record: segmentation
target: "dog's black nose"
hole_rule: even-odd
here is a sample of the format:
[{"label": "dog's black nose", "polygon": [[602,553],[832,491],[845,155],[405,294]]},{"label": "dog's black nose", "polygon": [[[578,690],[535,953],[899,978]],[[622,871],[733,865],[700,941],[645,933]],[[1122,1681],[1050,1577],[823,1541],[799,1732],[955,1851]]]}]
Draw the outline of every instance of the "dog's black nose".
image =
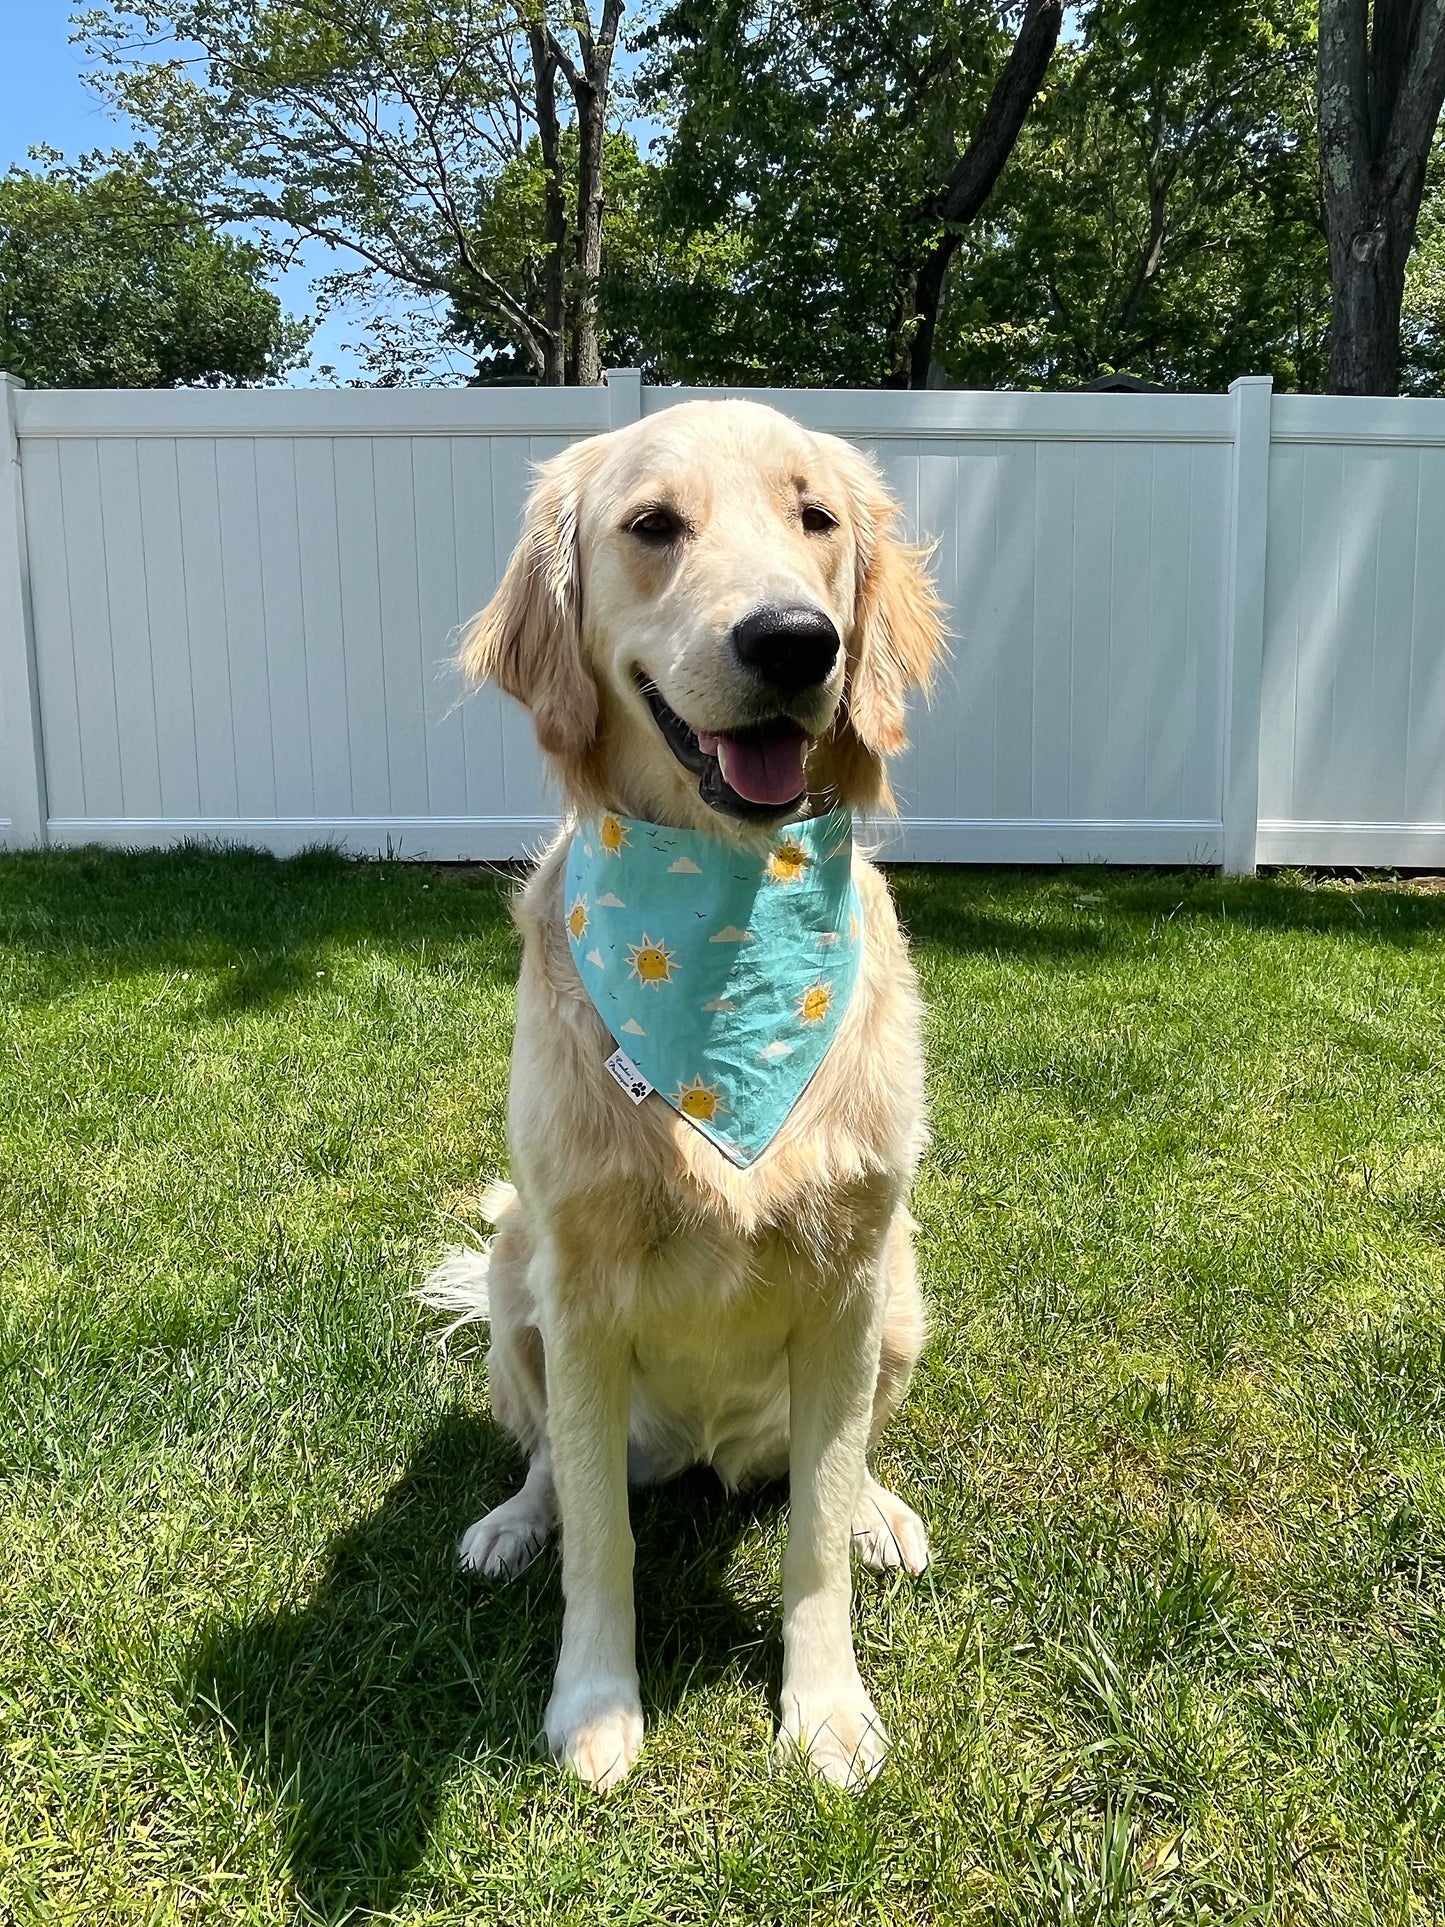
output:
[{"label": "dog's black nose", "polygon": [[780,692],[791,694],[824,681],[832,670],[840,647],[840,637],[834,624],[822,610],[807,605],[761,606],[735,623],[731,639],[738,658]]}]

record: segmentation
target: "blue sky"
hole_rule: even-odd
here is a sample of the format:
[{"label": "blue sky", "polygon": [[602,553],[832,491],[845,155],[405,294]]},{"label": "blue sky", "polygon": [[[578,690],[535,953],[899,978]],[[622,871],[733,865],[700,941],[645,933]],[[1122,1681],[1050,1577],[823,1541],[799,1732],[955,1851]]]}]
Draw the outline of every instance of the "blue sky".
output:
[{"label": "blue sky", "polygon": [[[25,165],[29,148],[40,143],[60,149],[69,159],[94,148],[111,149],[131,144],[127,124],[108,112],[83,81],[84,55],[70,43],[70,13],[78,9],[79,0],[0,0],[0,171],[13,164]],[[323,324],[311,341],[312,364],[333,363],[342,378],[355,372],[356,364],[342,344],[357,331],[353,322],[334,318]],[[323,269],[326,251],[316,250],[309,265],[301,264],[276,284],[288,311],[303,314],[310,311],[310,275]],[[318,378],[303,369],[292,379],[303,384]]]}]

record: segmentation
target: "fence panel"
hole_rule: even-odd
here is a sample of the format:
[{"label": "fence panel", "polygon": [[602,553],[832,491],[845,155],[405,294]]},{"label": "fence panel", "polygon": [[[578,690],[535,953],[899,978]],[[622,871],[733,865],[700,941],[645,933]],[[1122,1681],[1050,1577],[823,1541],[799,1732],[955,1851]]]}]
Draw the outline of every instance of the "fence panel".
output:
[{"label": "fence panel", "polygon": [[607,426],[605,393],[519,394],[490,395],[23,395],[19,412],[33,534],[28,551],[39,588],[34,626],[52,842],[161,843],[202,835],[290,850],[328,839],[353,849],[451,856],[511,856],[534,844],[555,816],[527,719],[491,691],[461,706],[451,663],[457,626],[488,598],[515,539],[533,464],[575,436]]},{"label": "fence panel", "polygon": [[1261,704],[1260,861],[1319,864],[1426,865],[1445,862],[1445,403],[1290,396],[1273,402],[1265,650]]},{"label": "fence panel", "polygon": [[[889,856],[948,861],[1157,861],[1445,863],[1445,403],[1270,397],[1267,383],[1240,382],[1228,397],[758,391],[753,397],[870,450],[903,504],[908,528],[930,542],[953,633],[952,656],[897,773],[902,819],[879,834]],[[526,715],[490,691],[461,704],[450,664],[458,624],[488,600],[515,541],[534,464],[573,440],[719,391],[644,388],[625,370],[602,389],[397,392],[41,392],[1,380],[8,452],[0,504],[0,840],[161,844],[200,835],[290,851],[318,841],[437,857],[511,857],[534,847],[555,815]]]}]

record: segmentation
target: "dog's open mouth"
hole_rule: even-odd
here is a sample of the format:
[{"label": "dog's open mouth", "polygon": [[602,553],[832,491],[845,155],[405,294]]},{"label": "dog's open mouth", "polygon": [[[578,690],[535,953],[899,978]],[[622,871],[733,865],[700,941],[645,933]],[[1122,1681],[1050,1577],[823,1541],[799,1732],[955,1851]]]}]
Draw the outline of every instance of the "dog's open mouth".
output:
[{"label": "dog's open mouth", "polygon": [[661,734],[679,763],[698,776],[701,799],[717,812],[739,816],[772,816],[799,803],[807,792],[804,757],[812,739],[795,721],[783,715],[724,734],[694,729],[667,705],[653,685],[639,677],[639,685]]}]

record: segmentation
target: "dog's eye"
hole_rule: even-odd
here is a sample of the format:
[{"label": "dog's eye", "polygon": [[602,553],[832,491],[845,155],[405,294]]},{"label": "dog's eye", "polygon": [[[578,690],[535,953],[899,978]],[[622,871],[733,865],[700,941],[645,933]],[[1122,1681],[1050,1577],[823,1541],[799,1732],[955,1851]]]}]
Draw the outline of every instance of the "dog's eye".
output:
[{"label": "dog's eye", "polygon": [[675,515],[665,509],[652,509],[634,518],[628,525],[629,532],[647,542],[656,545],[661,545],[675,540],[681,532],[681,523]]},{"label": "dog's eye", "polygon": [[827,533],[837,526],[837,520],[828,510],[819,504],[811,503],[803,507],[800,518],[802,526],[809,533]]}]

